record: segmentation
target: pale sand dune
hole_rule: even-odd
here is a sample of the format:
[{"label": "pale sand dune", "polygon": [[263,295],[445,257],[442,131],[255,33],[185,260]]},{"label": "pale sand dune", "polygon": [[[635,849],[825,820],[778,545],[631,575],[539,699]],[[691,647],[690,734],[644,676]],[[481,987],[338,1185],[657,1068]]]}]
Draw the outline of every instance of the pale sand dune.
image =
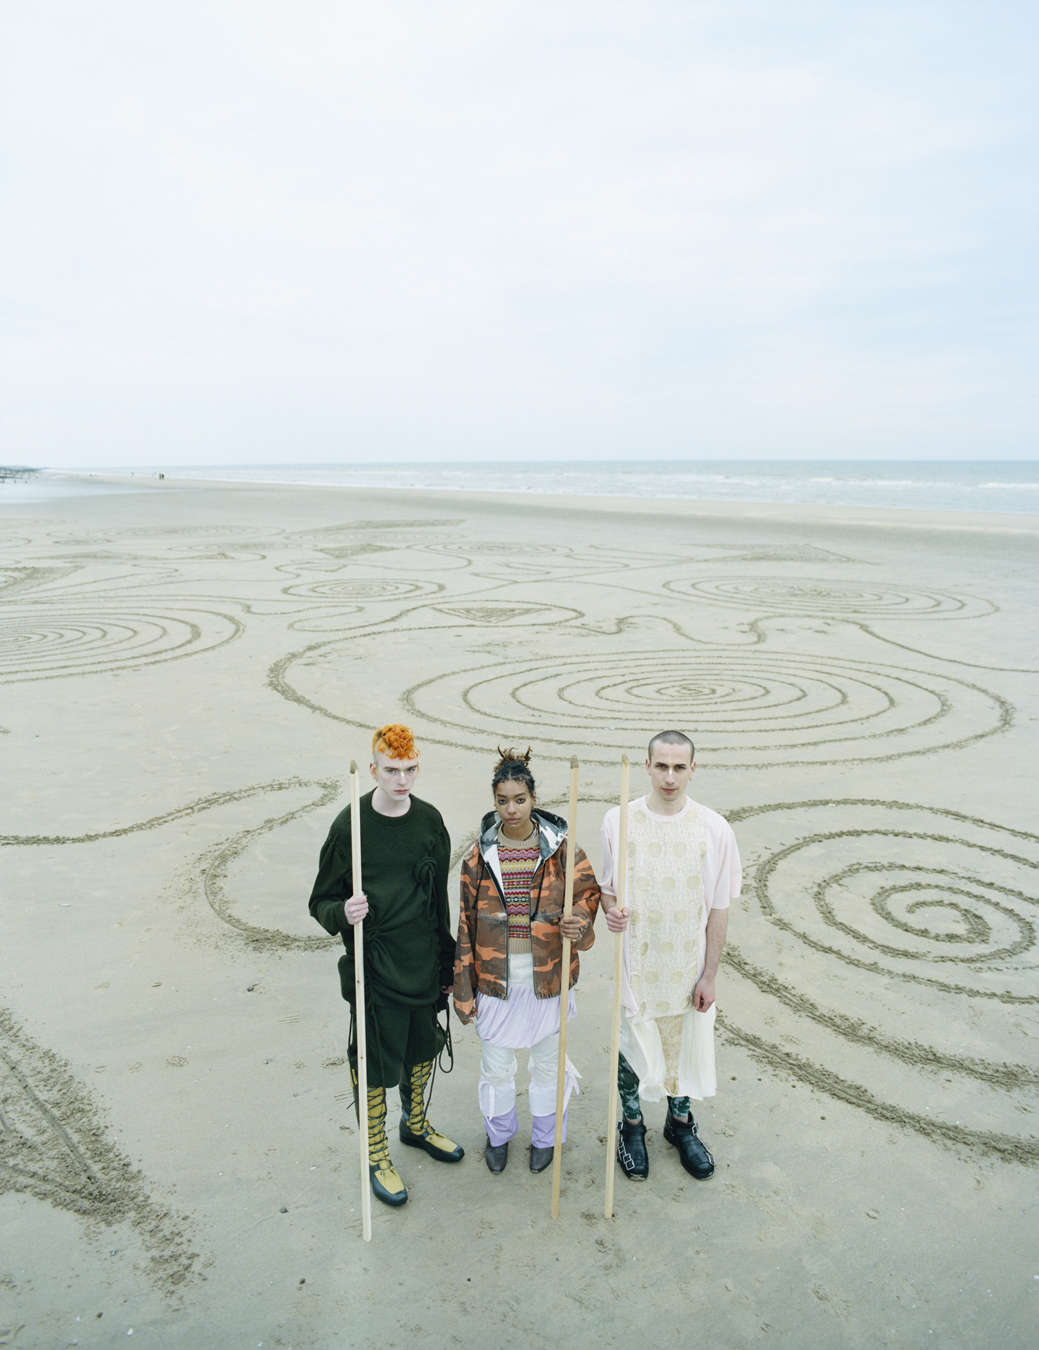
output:
[{"label": "pale sand dune", "polygon": [[[134,480],[132,493],[0,507],[0,646],[5,1014],[0,1022],[0,1343],[29,1350],[133,1343],[168,1347],[541,1346],[553,1336],[582,1349],[702,1342],[715,1347],[1034,1346],[1039,1318],[1038,840],[1035,823],[1038,518],[252,487]],[[650,1115],[651,1178],[639,1187],[616,1175],[616,1218],[602,1218],[610,953],[605,933],[584,961],[569,1046],[584,1080],[572,1110],[559,1221],[549,1218],[550,1173],[532,1178],[518,1149],[500,1179],[486,1173],[475,1095],[477,1042],[456,1024],[456,1071],[436,1082],[433,1119],[469,1151],[459,1168],[397,1155],[412,1198],[400,1213],[374,1205],[372,1245],[360,1241],[358,1169],[335,950],[305,912],[319,847],[376,724],[409,721],[423,749],[422,794],[442,808],[459,856],[487,805],[494,746],[532,743],[544,805],[562,805],[571,753],[583,764],[578,836],[598,866],[598,826],[617,789],[619,758],[664,724],[688,728],[699,744],[695,794],[733,820],[746,868],[720,984],[719,1096],[696,1111],[719,1168],[708,1185],[687,1179]]]}]

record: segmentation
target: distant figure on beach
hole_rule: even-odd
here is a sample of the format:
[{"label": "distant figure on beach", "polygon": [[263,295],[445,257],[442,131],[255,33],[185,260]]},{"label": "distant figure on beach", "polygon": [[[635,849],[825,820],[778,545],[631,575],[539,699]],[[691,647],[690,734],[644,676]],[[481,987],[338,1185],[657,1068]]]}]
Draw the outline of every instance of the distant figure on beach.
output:
[{"label": "distant figure on beach", "polygon": [[[593,926],[601,894],[588,858],[568,837],[567,821],[536,806],[535,781],[529,766],[531,751],[501,750],[490,781],[494,808],[483,817],[478,838],[463,861],[454,996],[455,1009],[462,1023],[474,1022],[482,1044],[478,1098],[486,1129],[485,1161],[491,1173],[499,1174],[506,1168],[509,1144],[519,1129],[516,1107],[516,1050],[529,1049],[530,1106],[533,1119],[529,1167],[535,1174],[544,1171],[553,1161],[554,1147],[562,981],[562,937],[567,936],[573,945],[567,982],[568,1020],[577,1013],[572,988],[579,976],[578,950],[587,950],[594,942]],[[575,847],[572,918],[563,918],[567,849]],[[562,1138],[566,1138],[566,1105],[580,1075],[566,1059]]]},{"label": "distant figure on beach", "polygon": [[335,818],[321,853],[318,873],[309,903],[310,912],[329,933],[341,935],[346,951],[339,961],[341,989],[352,1010],[348,1054],[355,1093],[357,1081],[353,926],[364,919],[367,1092],[370,1177],[374,1195],[389,1206],[402,1206],[408,1199],[403,1181],[391,1161],[385,1126],[387,1087],[399,1086],[402,1111],[398,1139],[441,1162],[460,1162],[465,1150],[434,1129],[426,1117],[425,1090],[445,1036],[437,1021],[437,1007],[446,1008],[451,987],[454,952],[447,897],[450,840],[439,811],[411,794],[420,768],[411,729],[391,723],[374,734],[370,770],[377,786],[360,799],[363,893],[353,895],[350,807]]},{"label": "distant figure on beach", "polygon": [[677,1149],[683,1168],[697,1180],[713,1175],[714,1158],[698,1136],[690,1099],[701,1100],[716,1093],[714,1038],[716,973],[726,938],[729,902],[741,894],[741,864],[733,830],[720,815],[688,798],[687,788],[695,767],[693,742],[682,732],[665,730],[651,739],[645,764],[652,790],[629,806],[626,905],[622,910],[615,905],[620,807],[608,811],[603,823],[603,899],[609,931],[624,934],[621,1035],[618,1083],[623,1115],[618,1127],[618,1159],[627,1177],[642,1181],[649,1173],[641,1100],[656,1102],[668,1097],[663,1137]]}]

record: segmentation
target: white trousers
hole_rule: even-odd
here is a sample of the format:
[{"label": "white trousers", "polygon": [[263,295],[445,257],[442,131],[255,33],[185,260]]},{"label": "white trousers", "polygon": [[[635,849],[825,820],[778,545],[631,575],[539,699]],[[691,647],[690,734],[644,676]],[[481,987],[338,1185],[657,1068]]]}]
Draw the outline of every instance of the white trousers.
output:
[{"label": "white trousers", "polygon": [[[517,1060],[515,1049],[481,1042],[481,1074],[478,1091],[481,1113],[488,1118],[506,1115],[515,1108]],[[555,1113],[559,1046],[559,1033],[555,1032],[530,1047],[527,1067],[531,1077],[529,1089],[530,1108],[532,1116],[546,1116]],[[567,1056],[565,1064],[564,1110],[572,1092],[578,1091],[577,1080],[580,1076]]]}]

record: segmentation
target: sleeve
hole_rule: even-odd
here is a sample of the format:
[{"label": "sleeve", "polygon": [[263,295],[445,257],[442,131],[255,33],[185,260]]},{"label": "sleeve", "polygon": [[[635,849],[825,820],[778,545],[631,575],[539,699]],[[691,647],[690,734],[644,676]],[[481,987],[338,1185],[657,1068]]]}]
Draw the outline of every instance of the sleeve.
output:
[{"label": "sleeve", "polygon": [[477,982],[475,955],[478,886],[475,871],[478,847],[474,847],[463,860],[460,879],[460,902],[458,935],[455,956],[453,997],[456,1014],[463,1023],[470,1023],[475,1017],[475,1001]]},{"label": "sleeve", "polygon": [[309,901],[309,909],[312,916],[332,935],[344,935],[350,928],[343,911],[343,903],[352,896],[352,864],[349,813],[348,809],[334,822],[320,854],[318,872]]},{"label": "sleeve", "polygon": [[587,928],[582,938],[572,944],[574,948],[583,951],[590,949],[595,943],[594,922],[600,904],[601,892],[591,864],[584,852],[578,846],[575,853],[573,915],[587,921]]},{"label": "sleeve", "polygon": [[439,835],[435,849],[436,865],[435,892],[439,953],[439,967],[438,988],[442,989],[451,985],[455,951],[455,942],[451,930],[448,897],[448,875],[450,867],[450,840],[448,832],[441,819]]},{"label": "sleeve", "polygon": [[742,884],[742,867],[735,836],[727,821],[718,815],[711,850],[713,854],[711,873],[712,885],[707,897],[709,910],[728,908],[730,900],[740,897]]},{"label": "sleeve", "polygon": [[616,899],[616,882],[615,857],[619,831],[619,808],[612,808],[604,817],[601,833],[603,860],[601,879],[601,893],[612,900]]}]

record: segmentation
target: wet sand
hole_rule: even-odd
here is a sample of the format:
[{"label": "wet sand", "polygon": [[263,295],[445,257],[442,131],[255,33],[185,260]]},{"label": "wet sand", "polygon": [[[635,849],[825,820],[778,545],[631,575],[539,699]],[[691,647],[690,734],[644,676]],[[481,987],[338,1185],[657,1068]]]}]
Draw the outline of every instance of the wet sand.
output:
[{"label": "wet sand", "polygon": [[[553,1337],[604,1350],[690,1338],[719,1347],[1032,1346],[1039,1323],[1039,1039],[1036,1034],[1039,868],[1034,806],[1039,676],[1034,624],[1039,518],[269,487],[128,479],[129,493],[0,506],[3,1010],[0,1020],[0,1346],[77,1346],[252,1347],[541,1345]],[[357,1153],[334,946],[308,917],[306,903],[326,827],[347,799],[350,758],[366,764],[372,727],[406,720],[423,748],[420,794],[442,809],[459,859],[487,805],[495,746],[532,744],[543,805],[564,807],[571,753],[582,761],[577,837],[598,866],[600,819],[616,798],[622,752],[640,762],[648,732],[677,724],[698,742],[694,794],[734,823],[746,873],[719,982],[719,1095],[695,1111],[718,1168],[708,1184],[687,1178],[649,1113],[651,1175],[641,1186],[615,1176],[616,1217],[603,1218],[610,955],[605,928],[584,960],[569,1050],[583,1077],[564,1157],[560,1219],[549,1218],[551,1172],[532,1177],[518,1147],[501,1178],[487,1174],[476,1102],[477,1040],[455,1022],[455,1072],[436,1078],[432,1118],[468,1150],[458,1168],[395,1150],[412,1198],[401,1212],[373,1204],[373,1243],[361,1242]]]}]

